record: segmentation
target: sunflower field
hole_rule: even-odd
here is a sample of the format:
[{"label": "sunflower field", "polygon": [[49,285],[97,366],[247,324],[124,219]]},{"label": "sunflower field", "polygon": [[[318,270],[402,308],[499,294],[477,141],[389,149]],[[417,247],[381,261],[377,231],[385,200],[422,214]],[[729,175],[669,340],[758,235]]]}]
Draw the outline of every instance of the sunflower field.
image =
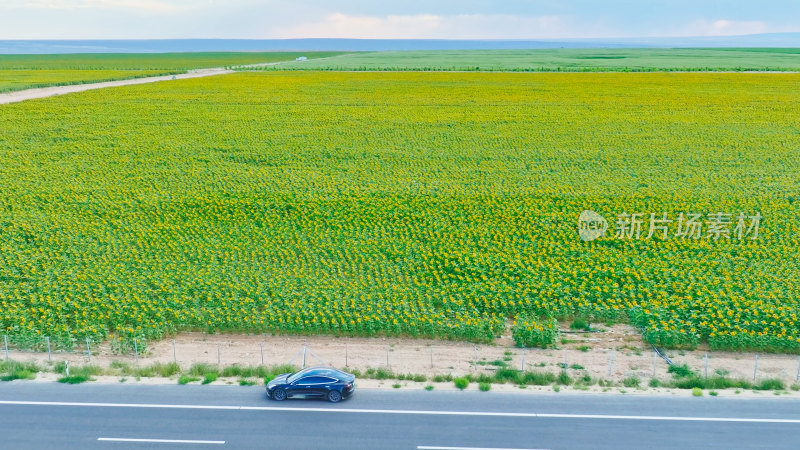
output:
[{"label": "sunflower field", "polygon": [[[548,345],[557,337],[557,321],[582,316],[594,321],[629,322],[640,328],[646,340],[668,348],[707,345],[719,349],[800,353],[800,258],[800,74],[624,73],[585,74],[264,72],[248,73],[117,88],[0,106],[0,328],[20,342],[48,335],[56,346],[69,347],[83,339],[110,340],[123,352],[136,337],[140,343],[186,330],[367,336],[386,335],[481,341],[512,332],[520,345]],[[719,212],[732,214],[729,234],[678,238],[684,212],[708,217]],[[581,241],[577,217],[588,209],[608,219],[609,231],[597,240]],[[615,238],[618,217],[636,212],[646,217],[641,236]],[[736,215],[761,216],[759,232],[735,238]],[[646,237],[649,213],[671,217],[662,236]]]}]

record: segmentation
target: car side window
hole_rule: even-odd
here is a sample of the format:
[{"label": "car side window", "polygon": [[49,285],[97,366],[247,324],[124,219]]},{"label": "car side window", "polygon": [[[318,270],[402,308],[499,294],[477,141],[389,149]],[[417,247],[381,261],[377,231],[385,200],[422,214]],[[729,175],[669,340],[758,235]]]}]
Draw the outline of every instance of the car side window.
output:
[{"label": "car side window", "polygon": [[298,385],[307,385],[311,384],[311,380],[313,380],[313,377],[306,377],[298,380],[297,380],[295,384]]},{"label": "car side window", "polygon": [[337,380],[327,377],[322,377],[319,376],[315,377],[306,377],[298,380],[297,385],[316,385],[329,384],[334,382]]},{"label": "car side window", "polygon": [[310,375],[307,370],[302,370],[304,371],[297,372],[290,376],[287,381],[290,383],[293,383],[300,379],[304,377],[310,376]]}]

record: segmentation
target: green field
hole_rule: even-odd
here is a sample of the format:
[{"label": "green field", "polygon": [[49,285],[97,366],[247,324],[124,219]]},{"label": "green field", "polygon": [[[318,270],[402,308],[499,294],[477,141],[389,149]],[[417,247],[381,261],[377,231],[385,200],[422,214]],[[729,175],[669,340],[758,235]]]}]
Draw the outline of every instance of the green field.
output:
[{"label": "green field", "polygon": [[282,65],[279,69],[312,70],[367,70],[371,71],[394,70],[416,70],[501,71],[712,71],[800,71],[800,49],[755,49],[749,48],[727,49],[545,49],[523,50],[474,50],[383,52],[348,54],[318,61],[299,62]]},{"label": "green field", "polygon": [[118,54],[62,54],[40,55],[0,55],[0,92],[4,92],[48,86],[86,83],[180,73],[192,69],[291,61],[302,55],[311,59],[328,57],[341,54],[340,52],[253,52],[249,53],[235,52],[209,52],[203,53]]},{"label": "green field", "polygon": [[[75,84],[175,73],[197,68],[228,67],[275,62],[287,62],[279,65],[256,68],[242,68],[242,70],[418,71],[497,71],[542,72],[557,71],[574,72],[721,71],[800,71],[800,49],[537,49],[533,50],[471,50],[449,51],[363,52],[211,52],[189,53],[131,54],[0,55],[0,92],[56,85]],[[294,62],[301,55],[309,57],[309,61]]]},{"label": "green field", "polygon": [[[608,74],[268,72],[239,74],[103,90],[1,106],[0,112],[0,326],[19,345],[49,336],[62,347],[86,336],[128,349],[132,338],[157,339],[180,330],[414,336],[487,341],[517,321],[514,334],[525,345],[551,345],[555,319],[587,318],[592,322],[633,322],[651,342],[670,347],[692,347],[704,342],[717,349],[799,352],[800,236],[800,150],[798,74]],[[764,218],[759,239],[601,239],[587,243],[578,238],[577,216],[589,208],[612,220],[620,213],[760,213]]]},{"label": "green field", "polygon": [[181,70],[274,62],[295,60],[298,56],[306,56],[310,59],[341,55],[343,52],[197,52],[195,53],[162,53],[90,54],[1,55],[0,56],[0,69],[15,69],[84,70]]}]

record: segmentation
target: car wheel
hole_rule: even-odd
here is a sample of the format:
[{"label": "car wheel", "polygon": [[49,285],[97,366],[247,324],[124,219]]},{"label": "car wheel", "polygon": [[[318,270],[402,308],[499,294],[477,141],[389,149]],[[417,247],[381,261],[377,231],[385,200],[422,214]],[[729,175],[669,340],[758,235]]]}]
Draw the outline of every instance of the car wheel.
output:
[{"label": "car wheel", "polygon": [[330,402],[335,403],[339,402],[342,398],[341,392],[333,390],[329,392],[327,397]]},{"label": "car wheel", "polygon": [[273,391],[272,396],[273,400],[280,401],[286,400],[287,396],[286,391],[283,389],[278,388]]}]

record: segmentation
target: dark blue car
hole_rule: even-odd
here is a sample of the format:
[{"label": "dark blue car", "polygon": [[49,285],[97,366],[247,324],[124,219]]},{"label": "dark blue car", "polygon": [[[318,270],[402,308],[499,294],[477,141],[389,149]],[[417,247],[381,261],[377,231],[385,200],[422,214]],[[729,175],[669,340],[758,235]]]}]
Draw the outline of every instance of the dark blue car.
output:
[{"label": "dark blue car", "polygon": [[269,382],[266,388],[268,397],[278,402],[289,398],[320,398],[335,403],[352,395],[355,388],[355,376],[339,370],[328,367],[314,367],[301,370],[295,373],[288,373],[279,375]]}]

